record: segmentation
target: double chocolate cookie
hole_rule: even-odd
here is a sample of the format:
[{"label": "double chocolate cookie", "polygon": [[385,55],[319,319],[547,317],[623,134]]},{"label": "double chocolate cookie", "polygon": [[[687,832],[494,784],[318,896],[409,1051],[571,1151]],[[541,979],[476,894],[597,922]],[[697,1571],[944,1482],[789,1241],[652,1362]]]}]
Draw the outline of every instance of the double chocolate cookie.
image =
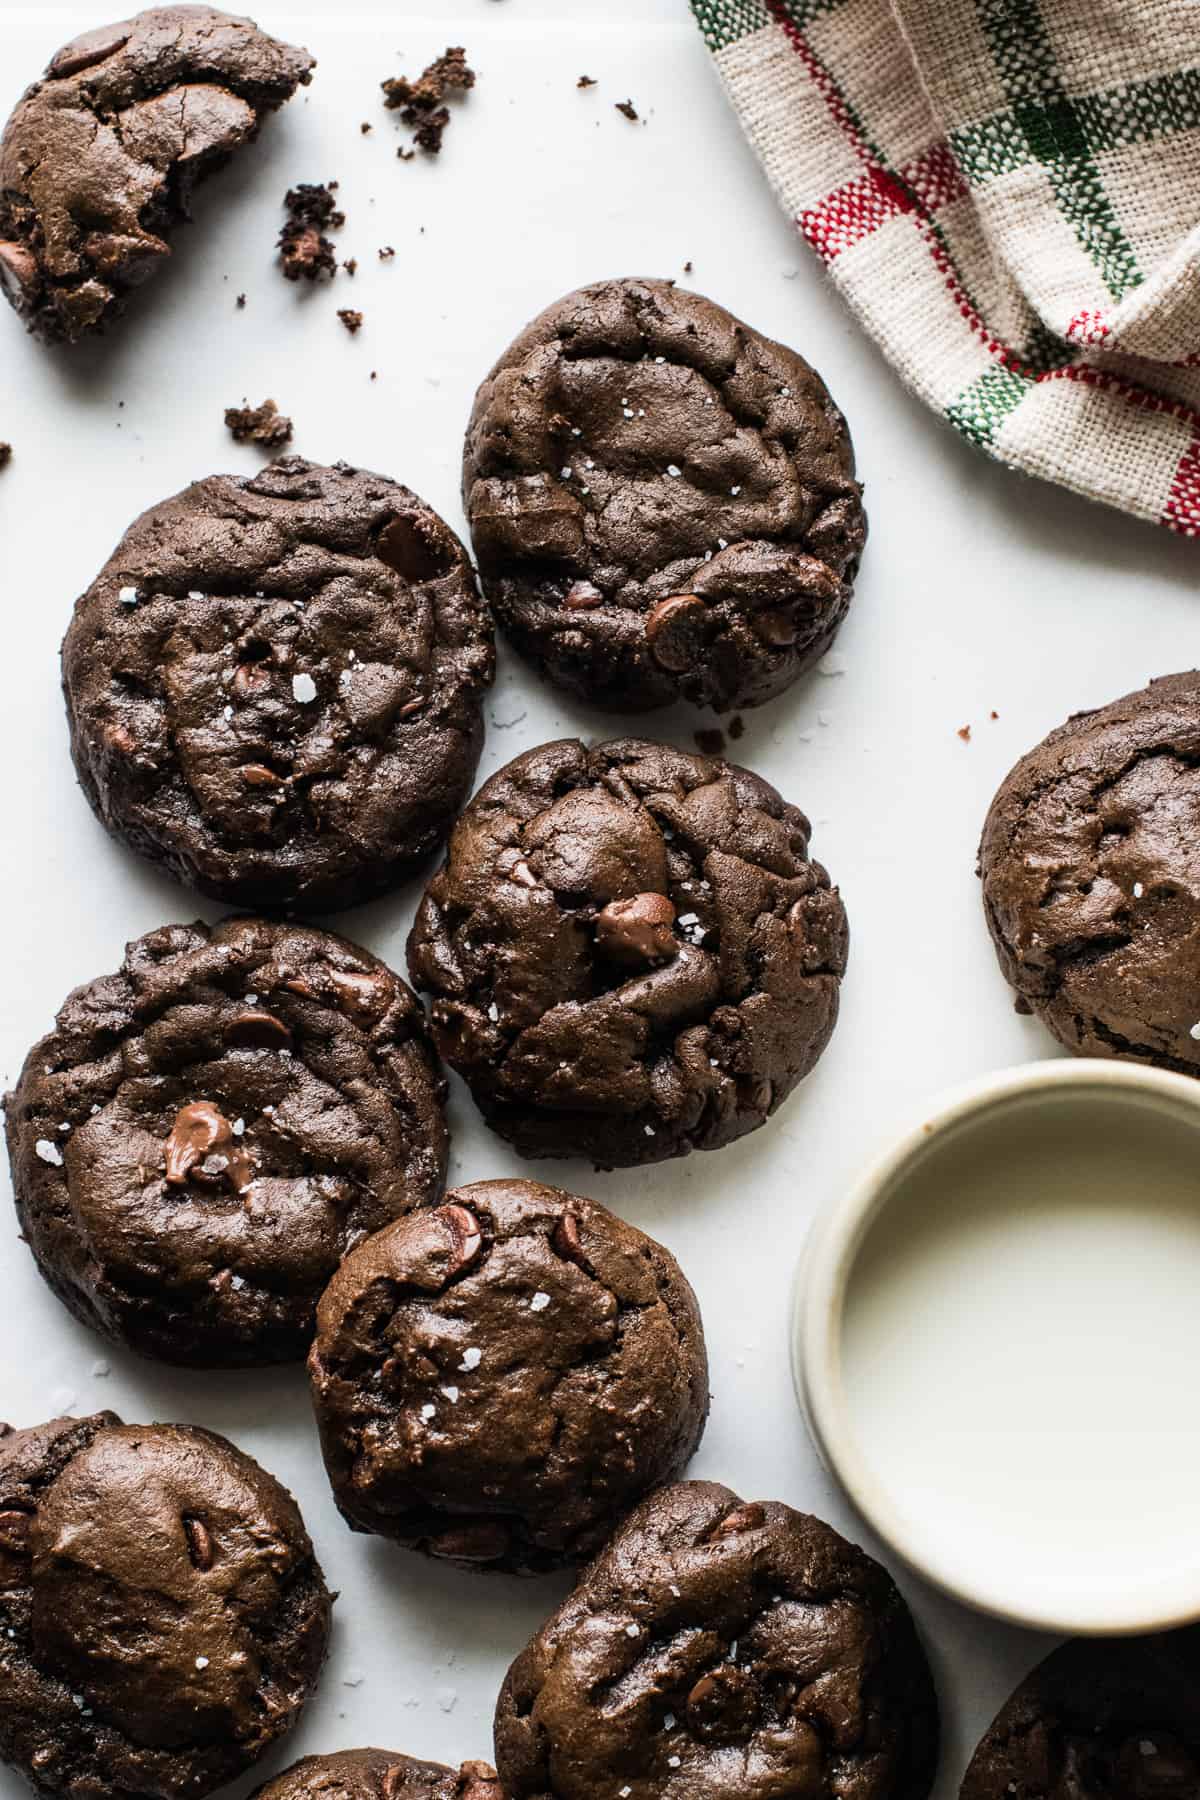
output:
[{"label": "double chocolate cookie", "polygon": [[519,651],[557,684],[616,711],[643,710],[681,698],[720,710],[759,704],[784,690],[827,649],[845,615],[867,530],[846,423],[816,372],[796,352],[759,334],[711,301],[657,280],[612,280],[567,295],[533,321],[498,362],[478,393],[466,441],[463,495],[485,590],[499,621]]},{"label": "double chocolate cookie", "polygon": [[986,915],[1003,972],[1025,1008],[1037,1014],[1061,1043],[1078,1054],[1127,1058],[1200,1075],[1200,983],[1197,979],[1197,946],[1200,941],[1200,673],[1170,675],[1095,711],[1074,716],[1021,760],[997,792],[984,828],[979,861]]},{"label": "double chocolate cookie", "polygon": [[1070,1641],[1053,1652],[1018,1687],[981,1740],[962,1783],[960,1800],[1196,1800],[1200,1792],[1200,1628],[1136,1639]]},{"label": "double chocolate cookie", "polygon": [[380,475],[286,458],[251,479],[210,476],[137,519],[77,606],[63,646],[63,672],[75,767],[91,805],[108,830],[176,878],[218,898],[247,905],[316,910],[348,906],[398,882],[439,845],[469,791],[482,740],[481,702],[495,665],[490,626],[463,546],[441,519],[409,490]]},{"label": "double chocolate cookie", "polygon": [[150,277],[170,253],[168,239],[174,227],[188,217],[194,184],[256,136],[263,119],[310,79],[313,57],[258,30],[252,22],[199,4],[152,8],[131,18],[86,32],[62,48],[19,102],[0,137],[0,285],[30,330],[46,341],[72,341],[98,330],[123,311],[128,293]]},{"label": "double chocolate cookie", "polygon": [[54,1030],[30,1051],[15,1091],[6,1098],[8,1144],[20,1226],[49,1285],[81,1321],[144,1354],[199,1367],[266,1363],[304,1356],[312,1334],[317,1298],[348,1249],[398,1215],[437,1200],[448,1158],[441,1076],[416,996],[380,962],[344,940],[303,926],[239,919],[216,926],[165,926],[130,944],[121,971],[76,989],[62,1007]]},{"label": "double chocolate cookie", "polygon": [[716,1483],[685,1483],[659,1490],[636,1511],[508,1672],[496,1713],[496,1762],[510,1800],[592,1800],[600,1794],[639,1800],[812,1800],[826,1795],[855,1800],[926,1800],[937,1766],[938,1712],[930,1671],[906,1605],[884,1569],[822,1522],[777,1503],[746,1503]]},{"label": "double chocolate cookie", "polygon": [[225,1439],[199,1428],[176,1425],[126,1426],[111,1412],[80,1419],[63,1418],[0,1436],[0,1754],[44,1793],[89,1800],[197,1800],[245,1770],[295,1725],[319,1675],[328,1637],[331,1602],[299,1511],[286,1489]]},{"label": "double chocolate cookie", "polygon": [[585,1156],[606,1167],[655,1162],[696,1149],[717,1149],[763,1124],[816,1062],[834,1027],[848,940],[845,910],[823,867],[808,859],[809,821],[764,781],[736,765],[629,738],[587,749],[574,739],[544,745],[515,759],[481,787],[453,831],[447,864],[429,885],[408,944],[413,981],[433,995],[433,1030],[445,1057],[463,1074],[489,1124],[526,1156]]},{"label": "double chocolate cookie", "polygon": [[399,1221],[360,1246],[340,1267],[321,1300],[309,1367],[326,1466],[339,1507],[351,1525],[460,1564],[522,1572],[549,1568],[594,1554],[626,1512],[651,1488],[680,1474],[697,1447],[708,1411],[708,1364],[696,1298],[669,1251],[595,1202],[536,1183],[518,1180],[477,1183],[450,1194],[442,1207]]},{"label": "double chocolate cookie", "polygon": [[494,1770],[485,1762],[465,1762],[458,1771],[382,1749],[366,1748],[304,1758],[258,1790],[251,1800],[505,1800]]}]

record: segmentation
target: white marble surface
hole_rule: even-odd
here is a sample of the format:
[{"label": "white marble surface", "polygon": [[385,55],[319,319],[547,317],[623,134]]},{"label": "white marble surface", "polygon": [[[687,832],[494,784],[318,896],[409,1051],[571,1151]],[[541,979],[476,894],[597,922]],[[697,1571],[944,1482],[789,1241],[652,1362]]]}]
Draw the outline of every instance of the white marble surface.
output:
[{"label": "white marble surface", "polygon": [[[0,315],[0,434],[16,451],[0,482],[0,585],[5,623],[3,704],[5,964],[0,1000],[0,1073],[10,1079],[70,985],[116,966],[125,940],[167,919],[216,914],[109,843],[74,787],[58,686],[57,649],[71,606],[134,513],[203,473],[258,464],[223,431],[223,406],[272,394],[296,420],[299,451],[371,465],[412,484],[461,528],[456,470],[473,387],[517,327],[554,296],[587,279],[628,272],[683,276],[759,326],[796,344],[822,371],[853,424],[873,532],[852,614],[840,640],[845,674],[811,679],[749,719],[740,754],[813,815],[816,850],[844,889],[854,932],[840,1028],[819,1069],[771,1126],[727,1152],[639,1173],[601,1176],[566,1165],[538,1170],[606,1200],[673,1247],[698,1290],[707,1322],[714,1390],[712,1422],[694,1468],[754,1496],[777,1496],[859,1531],[802,1437],[785,1355],[789,1275],[810,1215],[939,1086],[1049,1050],[1040,1028],[1014,1015],[986,940],[973,866],[979,826],[992,790],[1014,757],[1065,715],[1197,660],[1196,547],[998,470],[910,400],[837,301],[772,200],[729,110],[683,0],[391,0],[385,6],[263,3],[260,22],[313,48],[319,75],[242,160],[201,193],[197,220],[125,325],[105,343],[48,355]],[[294,1486],[340,1600],[327,1677],[302,1729],[259,1774],[303,1753],[372,1741],[445,1760],[489,1754],[491,1705],[504,1668],[565,1585],[470,1579],[346,1532],[328,1499],[298,1371],[226,1378],[175,1374],[106,1348],[70,1319],[39,1282],[9,1215],[1,1218],[0,1413],[23,1424],[64,1406],[197,1421],[228,1433]],[[970,1616],[901,1575],[932,1647],[947,1712],[941,1795],[951,1796],[979,1729],[1045,1644]],[[436,164],[399,164],[377,82],[459,41],[482,73]],[[361,261],[358,279],[305,293],[279,279],[271,255],[287,185],[337,176],[348,220],[339,245]],[[483,772],[552,734],[604,734],[606,719],[560,699],[507,655],[491,702]],[[0,4],[0,111],[63,39],[117,11],[111,0],[28,6]],[[517,1169],[455,1087],[453,1177],[472,1180]],[[349,933],[401,963],[413,891],[344,917]],[[686,743],[697,721],[679,714],[651,726]],[[350,304],[367,317],[352,341],[333,315]],[[612,109],[628,95],[646,120],[634,127]],[[25,1790],[3,1771],[2,1800]]]}]

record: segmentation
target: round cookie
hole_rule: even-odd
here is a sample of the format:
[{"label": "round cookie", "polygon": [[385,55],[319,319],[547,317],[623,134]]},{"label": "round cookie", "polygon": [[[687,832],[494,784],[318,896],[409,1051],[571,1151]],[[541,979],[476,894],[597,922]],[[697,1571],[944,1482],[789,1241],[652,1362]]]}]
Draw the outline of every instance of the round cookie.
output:
[{"label": "round cookie", "polygon": [[171,253],[167,239],[176,225],[189,218],[191,190],[198,181],[256,136],[263,119],[311,79],[312,56],[262,33],[252,22],[199,4],[158,7],[84,33],[63,47],[19,101],[0,138],[0,286],[32,332],[47,342],[75,341],[122,313],[129,293],[152,275]]},{"label": "round cookie", "polygon": [[849,938],[844,908],[824,869],[808,859],[809,821],[763,780],[734,764],[628,738],[587,749],[575,739],[549,743],[516,758],[480,788],[453,832],[447,863],[428,886],[408,944],[412,980],[432,994],[434,1036],[493,1128],[526,1156],[587,1156],[603,1167],[627,1166],[722,1146],[763,1124],[816,1062],[834,1027]]},{"label": "round cookie", "polygon": [[458,1771],[382,1749],[367,1748],[306,1757],[257,1790],[250,1800],[505,1800],[491,1765],[477,1761],[465,1762]]},{"label": "round cookie", "polygon": [[41,1792],[97,1800],[198,1800],[251,1766],[296,1723],[319,1675],[328,1640],[331,1600],[298,1509],[288,1492],[248,1456],[214,1433],[183,1425],[125,1426],[113,1413],[65,1419],[0,1435],[0,1754]]},{"label": "round cookie", "polygon": [[401,1213],[437,1201],[445,1176],[444,1084],[416,996],[376,958],[341,939],[302,925],[237,919],[217,925],[165,926],[130,944],[120,971],[78,988],[63,1004],[54,1030],[33,1048],[4,1106],[18,1220],[46,1281],[80,1320],[143,1354],[193,1366],[261,1364],[303,1357],[311,1339],[319,1294],[348,1249]]},{"label": "round cookie", "polygon": [[387,478],[341,465],[323,467],[289,456],[250,479],[218,475],[198,482],[136,519],[77,606],[63,646],[63,674],[75,767],[94,812],[113,834],[175,878],[217,898],[247,906],[324,910],[351,905],[396,884],[440,844],[468,793],[482,741],[481,703],[495,666],[491,629],[466,553],[447,525],[415,495]]},{"label": "round cookie", "polygon": [[554,303],[522,332],[479,389],[466,441],[462,489],[487,599],[516,648],[552,681],[609,709],[637,712],[682,699],[719,710],[757,705],[780,693],[826,651],[844,617],[867,531],[847,425],[816,372],[794,350],[765,338],[711,301],[662,280],[597,282]]},{"label": "round cookie", "polygon": [[937,1770],[938,1712],[930,1671],[907,1608],[886,1570],[823,1523],[778,1503],[745,1503],[723,1485],[694,1482],[661,1489],[636,1511],[513,1665],[500,1692],[495,1723],[496,1765],[509,1800],[590,1800],[601,1794],[644,1800],[810,1800],[827,1795],[856,1800],[925,1800]]},{"label": "round cookie", "polygon": [[986,915],[1002,969],[1018,996],[1018,1008],[1036,1013],[1061,1044],[1081,1055],[1124,1058],[1200,1075],[1200,982],[1197,978],[1197,944],[1200,940],[1200,673],[1170,675],[1095,711],[1074,716],[1021,759],[998,790],[984,826],[979,862]]},{"label": "round cookie", "polygon": [[1136,1639],[1072,1640],[1051,1653],[1014,1692],[978,1745],[962,1784],[959,1800],[1195,1800],[1200,1793],[1200,1627]]},{"label": "round cookie", "polygon": [[592,1555],[646,1491],[681,1474],[699,1443],[708,1411],[708,1370],[702,1325],[694,1293],[667,1249],[592,1201],[528,1180],[478,1182],[450,1194],[442,1207],[399,1221],[360,1246],[341,1266],[321,1300],[309,1367],[323,1452],[337,1504],[351,1525],[462,1565],[521,1572],[551,1568]]}]

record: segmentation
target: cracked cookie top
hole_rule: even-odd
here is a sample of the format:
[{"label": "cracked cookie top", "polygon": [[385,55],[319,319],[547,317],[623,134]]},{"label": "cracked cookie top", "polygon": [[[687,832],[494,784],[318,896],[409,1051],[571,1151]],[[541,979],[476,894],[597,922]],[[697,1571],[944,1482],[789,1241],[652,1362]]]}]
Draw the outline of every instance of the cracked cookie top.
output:
[{"label": "cracked cookie top", "polygon": [[364,1748],[304,1758],[258,1789],[251,1800],[504,1800],[494,1769],[486,1762],[470,1761],[457,1770],[378,1748]]},{"label": "cracked cookie top", "polygon": [[62,1006],[54,1030],[34,1047],[5,1106],[9,1152],[20,1226],[49,1285],[82,1321],[146,1355],[197,1366],[260,1364],[303,1357],[311,1340],[318,1296],[347,1250],[397,1216],[438,1199],[448,1158],[442,1080],[419,1003],[408,987],[376,958],[341,939],[308,927],[238,918],[216,926],[164,926],[129,945],[121,971],[78,988]]},{"label": "cracked cookie top", "polygon": [[479,391],[465,444],[464,499],[484,588],[499,621],[521,653],[558,684],[616,711],[645,710],[678,699],[723,709],[758,704],[781,692],[828,648],[847,608],[867,529],[847,426],[819,377],[798,354],[751,329],[711,301],[657,280],[605,281],[567,295],[535,319],[504,354]]},{"label": "cracked cookie top", "polygon": [[907,1608],[886,1570],[819,1520],[773,1502],[746,1502],[716,1483],[688,1482],[660,1489],[631,1516],[508,1672],[495,1713],[496,1763],[511,1800],[816,1800],[925,1800],[935,1775],[939,1716],[930,1671]]},{"label": "cracked cookie top", "polygon": [[1191,1074],[1200,1073],[1200,991],[1196,979],[1196,946],[1200,932],[1200,674],[1183,673],[1163,678],[1100,709],[1074,716],[1016,764],[992,802],[983,831],[979,860],[986,916],[1003,972],[1024,1006],[1037,1014],[1061,1043],[1078,1054],[1128,1058]]},{"label": "cracked cookie top", "polygon": [[398,1221],[361,1246],[343,1263],[321,1300],[309,1367],[323,1452],[337,1503],[349,1522],[440,1558],[481,1568],[533,1571],[583,1559],[596,1551],[630,1507],[651,1488],[680,1474],[697,1447],[708,1411],[708,1368],[696,1297],[668,1250],[593,1201],[527,1180],[481,1182],[456,1190],[441,1208]]},{"label": "cracked cookie top", "polygon": [[808,859],[809,821],[763,780],[741,767],[646,740],[625,739],[588,749],[576,739],[550,743],[521,755],[483,784],[453,831],[447,863],[427,888],[408,944],[413,982],[431,993],[434,1035],[446,1059],[463,1074],[489,1124],[527,1156],[586,1156],[605,1168],[655,1162],[696,1149],[717,1149],[762,1124],[814,1065],[833,1030],[849,941],[845,912],[824,868]]},{"label": "cracked cookie top", "polygon": [[124,1425],[112,1412],[83,1417],[0,1434],[0,1753],[44,1794],[91,1795],[97,1800],[198,1800],[251,1765],[294,1725],[317,1680],[328,1640],[331,1601],[298,1509],[285,1488],[224,1438],[189,1425]]},{"label": "cracked cookie top", "polygon": [[1125,1640],[1073,1640],[1055,1650],[1020,1684],[980,1741],[962,1783],[959,1800],[1194,1800],[1200,1792],[1200,1628]]},{"label": "cracked cookie top", "polygon": [[254,477],[209,476],[137,519],[76,607],[63,647],[63,671],[74,759],[82,786],[101,822],[129,846],[202,892],[242,905],[321,910],[350,905],[396,883],[438,847],[469,791],[482,740],[481,700],[495,666],[490,626],[464,549],[449,527],[419,498],[390,479],[341,465],[326,468],[289,456]]},{"label": "cracked cookie top", "polygon": [[261,121],[311,78],[312,56],[260,32],[251,21],[198,4],[152,8],[132,18],[86,32],[62,48],[16,106],[0,140],[0,285],[31,331],[46,341],[76,341],[123,312],[128,292],[149,278],[170,252],[168,238],[175,224],[188,218],[192,186],[257,134]]}]

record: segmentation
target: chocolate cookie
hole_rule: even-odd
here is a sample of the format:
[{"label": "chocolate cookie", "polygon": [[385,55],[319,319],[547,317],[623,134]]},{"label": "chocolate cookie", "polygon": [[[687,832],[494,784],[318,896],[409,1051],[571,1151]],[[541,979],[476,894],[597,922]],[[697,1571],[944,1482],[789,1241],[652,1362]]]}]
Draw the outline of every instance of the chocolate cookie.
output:
[{"label": "chocolate cookie", "polygon": [[1200,1075],[1200,993],[1197,988],[1195,947],[1200,928],[1200,673],[1167,676],[1097,711],[1076,715],[1017,763],[994,798],[984,829],[979,861],[986,915],[1003,971],[1023,1007],[1036,1013],[1060,1042],[1079,1054],[1130,1059]]},{"label": "chocolate cookie", "polygon": [[129,292],[151,276],[171,251],[167,240],[175,226],[189,217],[193,186],[257,135],[262,120],[309,80],[314,58],[259,31],[253,23],[201,4],[152,8],[128,19],[87,31],[60,50],[18,103],[0,139],[0,285],[31,331],[47,342],[75,341],[122,313]]},{"label": "chocolate cookie", "polygon": [[925,1800],[935,1775],[938,1732],[937,1703],[927,1662],[907,1608],[886,1570],[822,1522],[779,1503],[745,1503],[723,1485],[694,1482],[661,1489],[636,1511],[508,1672],[496,1713],[496,1762],[510,1800],[593,1800],[598,1794],[648,1800],[811,1800],[827,1795],[852,1800]]},{"label": "chocolate cookie", "polygon": [[418,1000],[381,962],[342,939],[299,925],[236,919],[217,926],[164,926],[129,945],[121,971],[78,988],[63,1004],[55,1029],[32,1049],[6,1106],[8,1143],[19,1222],[46,1281],[80,1320],[145,1355],[196,1366],[261,1364],[302,1357],[313,1334],[317,1297],[349,1248],[399,1215],[437,1200],[448,1158],[441,1077]]},{"label": "chocolate cookie", "polygon": [[308,1367],[326,1464],[338,1506],[351,1525],[457,1563],[522,1572],[550,1568],[591,1555],[607,1540],[621,1517],[651,1488],[680,1474],[698,1445],[708,1411],[708,1372],[702,1325],[693,1292],[669,1251],[595,1202],[528,1180],[479,1182],[451,1193],[443,1207],[396,1222],[359,1247],[340,1267],[322,1298]]},{"label": "chocolate cookie", "polygon": [[447,1766],[421,1761],[387,1750],[366,1748],[304,1758],[256,1791],[251,1800],[505,1800],[491,1765],[476,1761],[464,1763],[457,1772]]},{"label": "chocolate cookie", "polygon": [[63,1418],[0,1436],[0,1753],[42,1793],[89,1800],[198,1800],[249,1767],[295,1724],[318,1679],[329,1632],[331,1600],[299,1512],[289,1493],[250,1458],[217,1434],[183,1425],[126,1426],[110,1411],[81,1419]]},{"label": "chocolate cookie", "polygon": [[489,1124],[526,1156],[588,1156],[603,1168],[654,1162],[695,1149],[717,1149],[761,1125],[816,1062],[834,1027],[847,952],[847,920],[823,867],[808,860],[809,821],[764,781],[737,765],[629,738],[587,749],[575,739],[547,744],[518,757],[482,786],[454,830],[447,863],[427,888],[408,944],[412,979],[434,996],[433,1030],[445,1057],[463,1074]]},{"label": "chocolate cookie", "polygon": [[484,587],[498,620],[520,652],[560,686],[616,711],[643,711],[679,698],[722,710],[759,704],[782,692],[829,647],[848,605],[867,529],[847,426],[817,373],[794,351],[757,333],[711,301],[655,279],[601,282],[564,297],[531,323],[499,361],[478,393],[464,451],[464,498]]},{"label": "chocolate cookie", "polygon": [[962,1783],[960,1800],[1195,1800],[1200,1793],[1200,1629],[1133,1639],[1070,1641],[1048,1656],[1015,1691],[980,1742]]},{"label": "chocolate cookie", "polygon": [[132,848],[203,893],[244,905],[322,910],[350,905],[396,883],[439,845],[468,793],[482,741],[481,701],[495,662],[490,628],[464,548],[440,518],[410,491],[380,475],[288,457],[251,479],[210,476],[137,519],[77,606],[63,646],[63,671],[74,758],[83,789],[103,825]]}]

